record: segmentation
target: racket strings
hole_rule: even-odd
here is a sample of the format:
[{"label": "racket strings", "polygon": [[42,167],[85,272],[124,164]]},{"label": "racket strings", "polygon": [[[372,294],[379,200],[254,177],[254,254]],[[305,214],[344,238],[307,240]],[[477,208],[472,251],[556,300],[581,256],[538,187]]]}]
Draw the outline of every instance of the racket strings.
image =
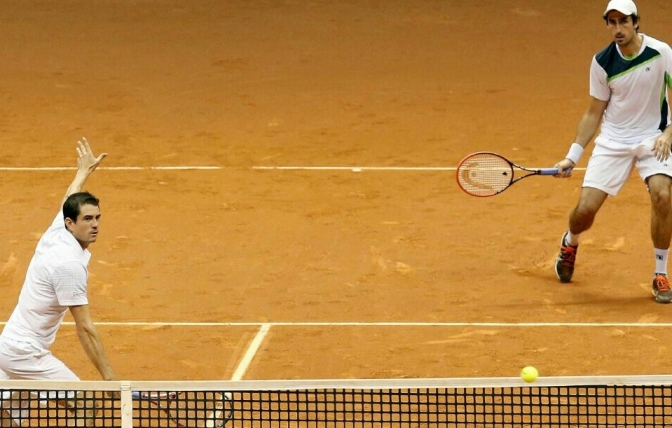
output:
[{"label": "racket strings", "polygon": [[514,171],[510,163],[504,159],[496,155],[485,153],[476,154],[462,162],[458,168],[457,172],[457,176],[459,184],[467,193],[478,196],[491,196],[500,192],[507,188],[513,180]]},{"label": "racket strings", "polygon": [[227,392],[207,391],[157,392],[142,392],[132,391],[132,398],[137,401],[136,407],[139,413],[137,418],[151,425],[155,423],[166,423],[165,427],[204,428],[223,428],[233,415],[233,404],[231,394]]}]

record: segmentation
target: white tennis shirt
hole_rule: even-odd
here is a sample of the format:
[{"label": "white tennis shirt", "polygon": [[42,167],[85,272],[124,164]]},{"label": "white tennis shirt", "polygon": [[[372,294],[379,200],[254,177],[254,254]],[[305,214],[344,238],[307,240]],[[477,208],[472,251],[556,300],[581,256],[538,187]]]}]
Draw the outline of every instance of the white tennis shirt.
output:
[{"label": "white tennis shirt", "polygon": [[624,57],[614,42],[593,57],[590,70],[590,95],[602,101],[608,101],[600,131],[601,141],[608,145],[610,141],[622,144],[636,144],[647,138],[657,136],[670,122],[670,108],[667,88],[672,86],[672,50],[668,44],[640,33],[643,39],[641,49],[633,59]]},{"label": "white tennis shirt", "polygon": [[16,306],[9,320],[2,331],[2,336],[17,341],[30,343],[42,349],[47,349],[53,344],[59,327],[69,306],[88,304],[87,290],[88,266],[91,255],[88,249],[83,249],[75,238],[65,227],[63,214],[59,213],[51,225],[38,242],[35,253],[29,265],[24,283]]}]

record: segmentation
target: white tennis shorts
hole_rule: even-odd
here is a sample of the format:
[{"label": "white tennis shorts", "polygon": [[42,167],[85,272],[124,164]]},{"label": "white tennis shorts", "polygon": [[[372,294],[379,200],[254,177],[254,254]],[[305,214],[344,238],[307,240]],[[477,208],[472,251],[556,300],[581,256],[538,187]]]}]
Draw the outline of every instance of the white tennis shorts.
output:
[{"label": "white tennis shorts", "polygon": [[599,189],[611,196],[617,195],[630,176],[635,166],[642,180],[657,174],[664,174],[672,177],[672,157],[662,162],[657,160],[652,151],[657,136],[648,138],[638,144],[632,145],[619,144],[600,136],[595,139],[595,146],[587,166],[583,186]]},{"label": "white tennis shorts", "polygon": [[56,380],[67,380],[76,381],[80,379],[61,361],[57,358],[48,350],[40,348],[29,342],[20,342],[0,336],[0,379]]},{"label": "white tennis shorts", "polygon": [[[80,380],[77,376],[61,361],[48,350],[41,349],[28,342],[19,342],[0,336],[0,380],[19,379],[42,380]],[[9,413],[15,424],[20,427],[28,416],[30,405],[23,393],[16,392],[12,393],[4,389],[0,395],[0,409]],[[74,397],[76,393],[72,391],[51,391],[38,393],[41,400],[60,400]]]}]

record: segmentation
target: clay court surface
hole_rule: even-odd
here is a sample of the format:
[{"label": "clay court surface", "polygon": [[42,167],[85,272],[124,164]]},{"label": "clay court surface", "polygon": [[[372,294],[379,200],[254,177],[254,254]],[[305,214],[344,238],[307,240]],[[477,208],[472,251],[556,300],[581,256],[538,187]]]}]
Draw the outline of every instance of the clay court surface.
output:
[{"label": "clay court surface", "polygon": [[[649,291],[654,259],[649,237],[649,201],[637,175],[619,196],[607,202],[593,229],[582,238],[574,284],[560,285],[552,270],[559,240],[580,190],[582,170],[568,181],[536,176],[494,198],[476,199],[459,192],[452,169],[467,152],[491,149],[527,166],[552,166],[567,150],[588,101],[588,68],[591,56],[610,41],[600,15],[606,1],[298,1],[96,1],[9,1],[0,15],[0,183],[0,309],[5,320],[13,308],[37,240],[51,222],[74,171],[42,168],[75,166],[75,141],[86,135],[95,151],[110,154],[85,187],[102,199],[103,222],[90,267],[90,301],[113,364],[122,380],[231,379],[237,372],[245,379],[457,377],[516,376],[522,366],[535,365],[543,375],[668,374],[671,348],[672,306],[655,304]],[[99,379],[77,341],[72,325],[63,326],[53,350],[84,379]],[[665,40],[672,22],[671,5],[661,0],[639,0],[643,32]],[[241,366],[263,324],[270,328],[253,356]],[[183,166],[215,169],[152,169]]]}]

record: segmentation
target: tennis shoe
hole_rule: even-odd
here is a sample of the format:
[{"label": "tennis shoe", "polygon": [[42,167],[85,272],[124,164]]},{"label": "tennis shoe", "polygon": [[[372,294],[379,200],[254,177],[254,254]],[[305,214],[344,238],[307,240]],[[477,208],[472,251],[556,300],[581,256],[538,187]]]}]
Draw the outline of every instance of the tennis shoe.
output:
[{"label": "tennis shoe", "polygon": [[672,289],[670,288],[670,284],[666,275],[657,273],[654,278],[652,286],[652,292],[655,298],[655,301],[659,303],[668,303],[672,302]]},{"label": "tennis shoe", "polygon": [[567,235],[567,231],[563,236],[561,242],[560,251],[555,264],[555,273],[562,283],[567,283],[571,282],[574,270],[575,261],[578,245],[576,246],[569,245],[566,241]]}]

